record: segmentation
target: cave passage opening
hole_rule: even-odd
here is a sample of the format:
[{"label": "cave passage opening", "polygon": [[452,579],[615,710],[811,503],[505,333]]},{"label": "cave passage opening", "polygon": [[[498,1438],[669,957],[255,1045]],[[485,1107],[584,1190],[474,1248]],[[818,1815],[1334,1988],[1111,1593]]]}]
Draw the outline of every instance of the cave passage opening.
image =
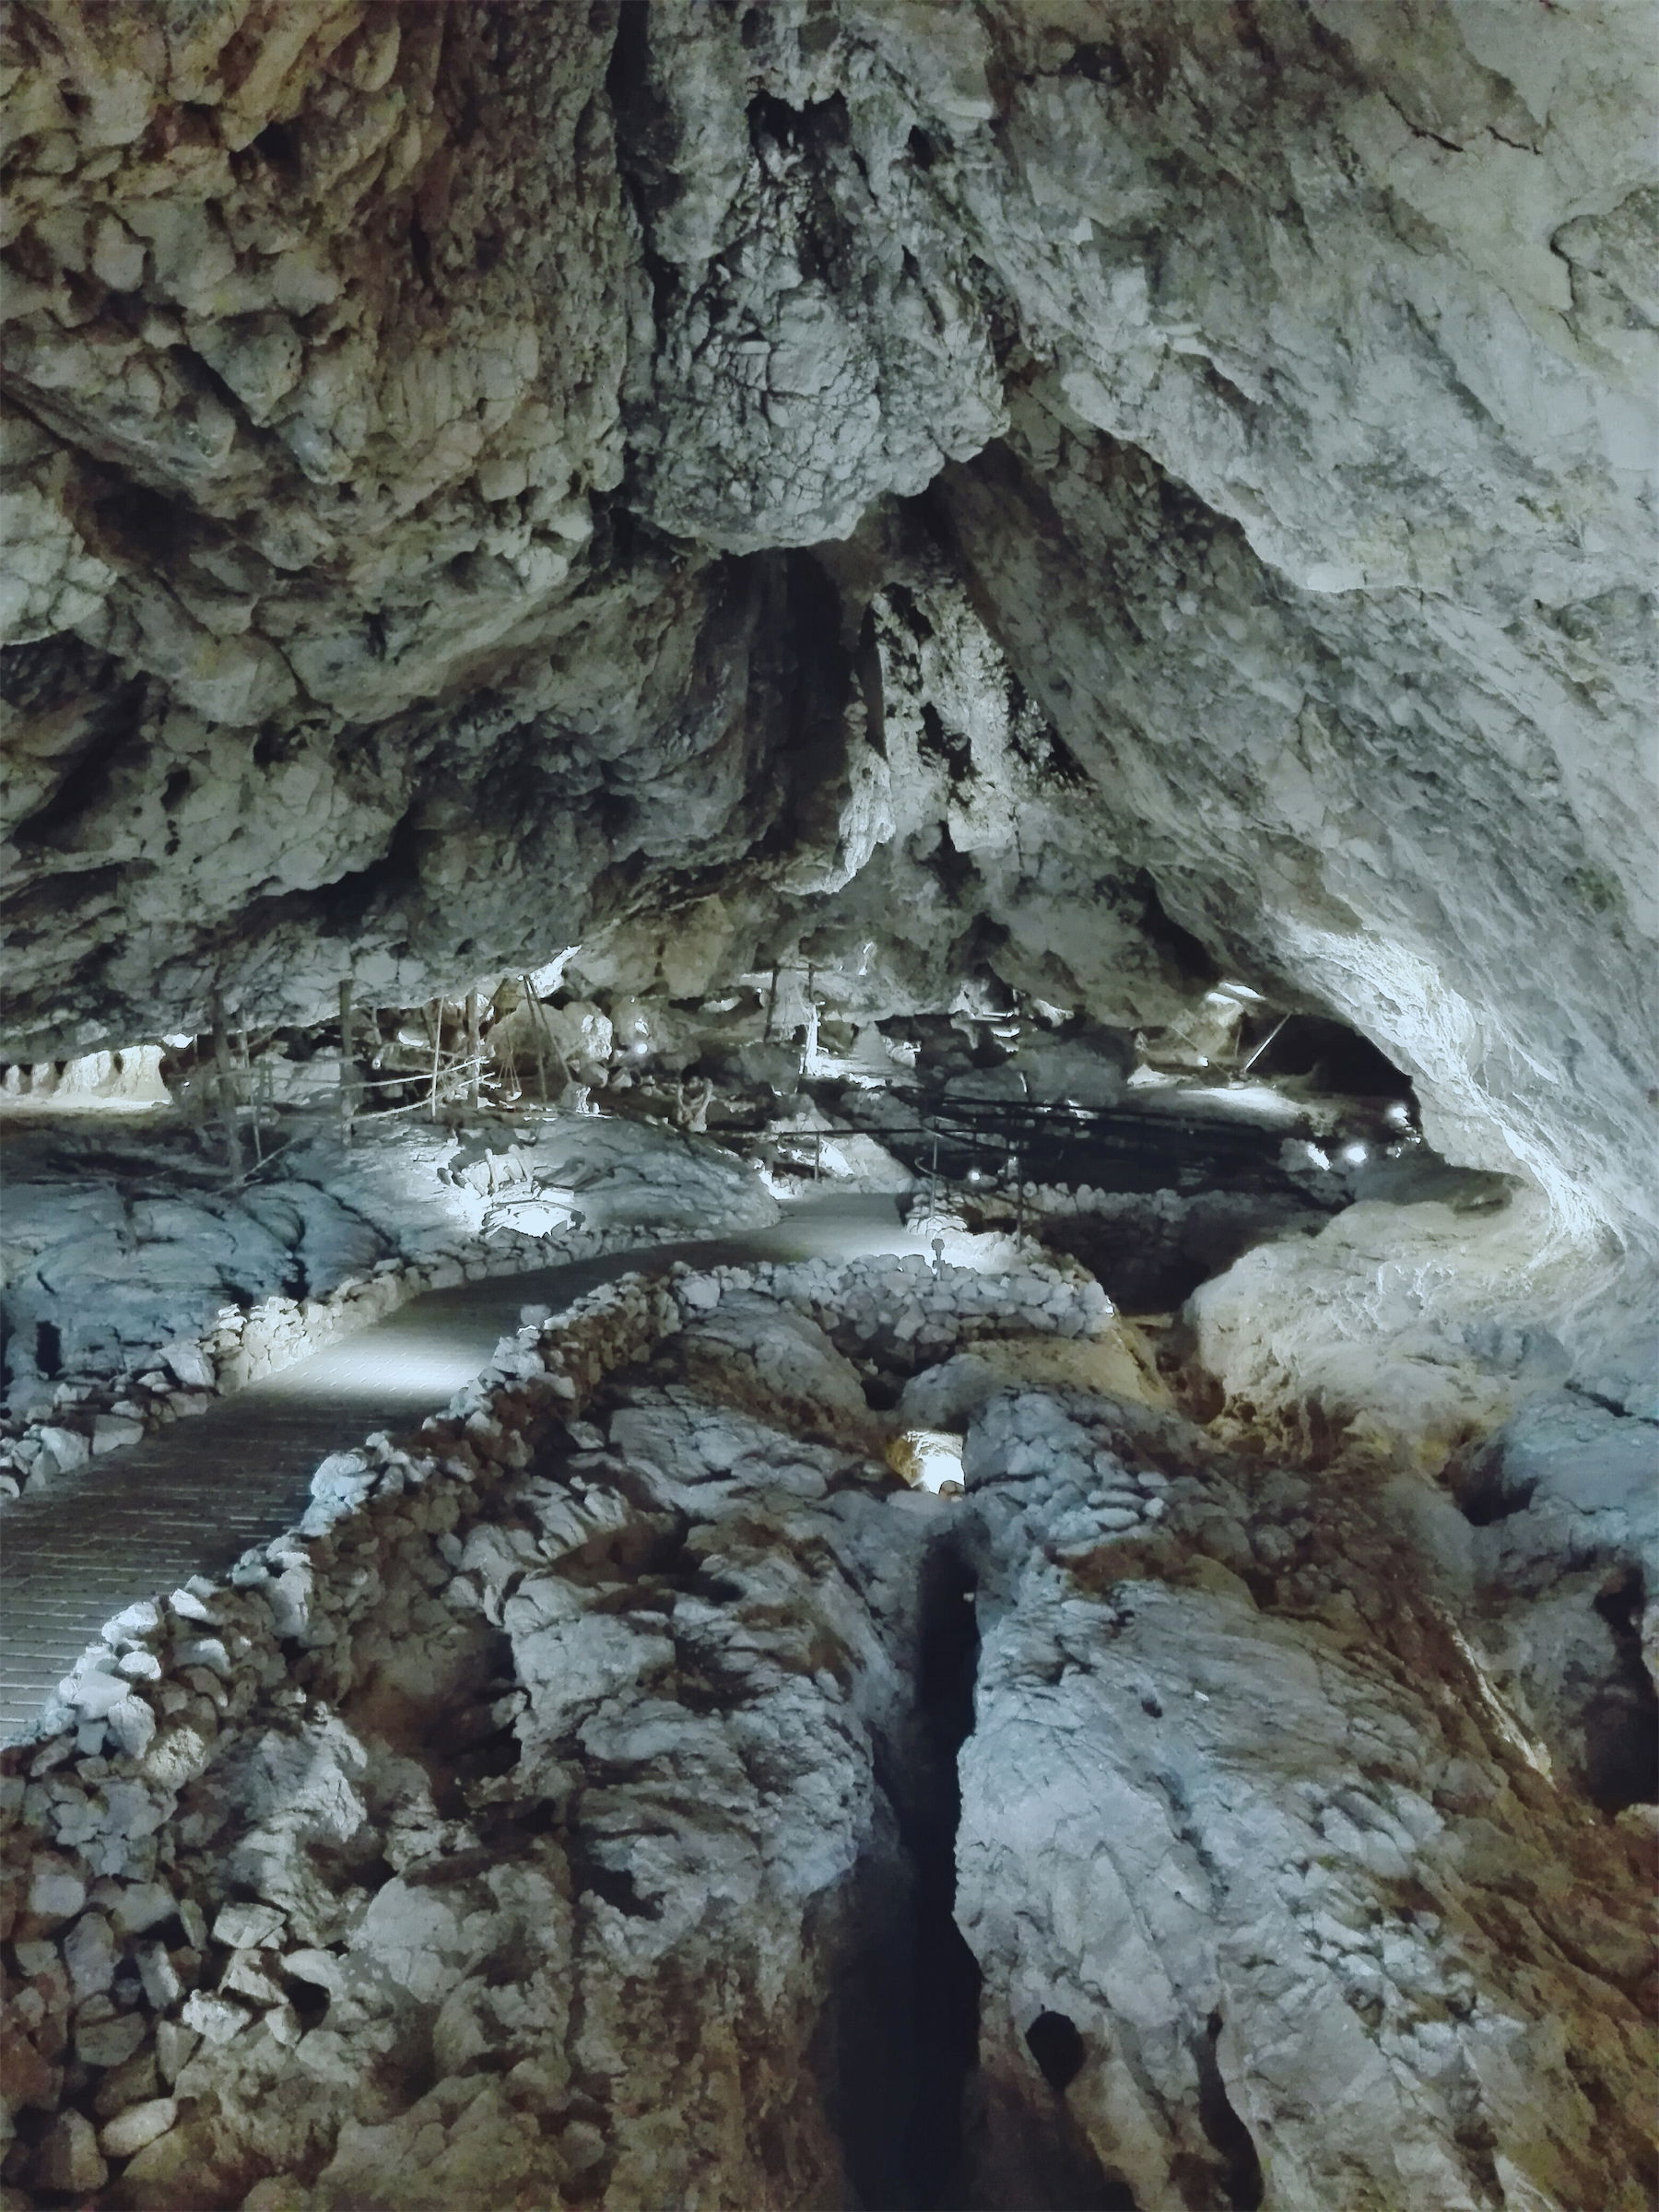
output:
[{"label": "cave passage opening", "polygon": [[1085,2042],[1074,2021],[1067,2015],[1047,2008],[1036,2016],[1025,2032],[1025,2040],[1046,2082],[1053,2089],[1063,2094],[1082,2069],[1087,2054]]}]

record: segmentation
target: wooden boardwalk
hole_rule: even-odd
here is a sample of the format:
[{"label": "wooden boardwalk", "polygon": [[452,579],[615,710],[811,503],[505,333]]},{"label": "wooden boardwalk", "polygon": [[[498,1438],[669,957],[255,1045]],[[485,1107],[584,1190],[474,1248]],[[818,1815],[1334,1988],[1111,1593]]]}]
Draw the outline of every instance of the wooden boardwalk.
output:
[{"label": "wooden boardwalk", "polygon": [[0,1742],[29,1735],[47,1698],[106,1620],[135,1600],[171,1591],[194,1573],[220,1579],[241,1553],[297,1523],[310,1503],[310,1479],[320,1461],[381,1430],[395,1436],[415,1428],[479,1372],[527,1303],[561,1309],[599,1284],[636,1269],[656,1270],[682,1259],[702,1265],[924,1249],[887,1198],[829,1194],[802,1202],[776,1228],[736,1238],[647,1247],[419,1296],[392,1314],[273,1376],[10,1504],[0,1520]]}]

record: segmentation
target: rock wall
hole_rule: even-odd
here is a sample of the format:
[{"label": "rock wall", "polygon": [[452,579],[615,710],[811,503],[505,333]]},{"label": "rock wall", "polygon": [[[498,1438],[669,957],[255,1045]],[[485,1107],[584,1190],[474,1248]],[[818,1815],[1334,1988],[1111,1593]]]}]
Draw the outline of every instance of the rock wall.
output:
[{"label": "rock wall", "polygon": [[[380,1439],[320,1468],[305,1522],[239,1566],[228,1589],[200,1583],[124,1613],[69,1679],[38,1744],[6,1755],[14,2106],[26,2119],[5,2171],[114,2204],[218,2206],[301,2171],[317,2204],[441,2203],[527,2181],[565,2200],[653,2204],[710,2185],[729,2201],[820,2201],[841,2191],[847,2075],[878,2083],[863,2018],[830,2020],[848,1948],[878,1950],[908,1882],[894,1835],[934,1756],[908,1716],[926,1551],[945,1524],[884,1506],[892,1484],[857,1382],[809,1314],[819,1307],[861,1339],[933,1342],[1006,1325],[972,1272],[884,1262],[631,1277],[507,1340],[489,1371],[406,1450]],[[1046,1270],[1012,1282],[1028,1329],[1087,1335],[1107,1313],[1094,1287]],[[630,1388],[601,1430],[584,1421],[604,1380],[684,1328],[691,1342],[678,1386]],[[673,2051],[712,1942],[721,1962],[698,2035]]]},{"label": "rock wall", "polygon": [[1646,2063],[1640,2005],[1648,1956],[1629,1916],[1641,1829],[1602,1824],[1552,1785],[1550,1751],[1518,1726],[1488,1675],[1439,1547],[1405,1530],[1387,1500],[1246,1463],[1195,1465],[1170,1425],[1097,1400],[1026,1396],[992,1401],[971,1430],[966,1458],[981,1535],[982,1650],[973,1732],[963,1750],[958,1915],[984,1974],[980,2093],[992,2205],[1102,2203],[1306,2207],[1641,2205],[1652,2168],[1636,2082]]},{"label": "rock wall", "polygon": [[6,25],[18,171],[10,208],[7,690],[19,724],[10,911],[13,1051],[32,1059],[202,1023],[213,987],[250,1019],[314,1018],[350,967],[361,999],[404,1004],[635,928],[677,969],[747,971],[758,945],[891,969],[895,988],[989,968],[1118,1018],[1167,1018],[1211,959],[1292,1003],[1348,1018],[1412,1073],[1442,1151],[1539,1181],[1571,1228],[1653,1229],[1641,1166],[1653,1073],[1627,1019],[1653,925],[1642,806],[1642,483],[1653,375],[1641,241],[1654,203],[1636,10],[1414,6],[1384,40],[1362,6],[1029,0],[939,16],[897,0],[395,10],[357,0],[206,6],[175,22],[55,0]]},{"label": "rock wall", "polygon": [[264,1379],[425,1291],[673,1238],[770,1225],[779,1209],[758,1178],[724,1149],[690,1136],[612,1119],[542,1114],[525,1126],[361,1128],[350,1150],[302,1125],[261,1177],[229,1185],[184,1128],[119,1137],[53,1127],[9,1141],[6,1284],[0,1295],[7,1406],[0,1418],[0,1484],[49,1481],[98,1453],[135,1442],[147,1427],[205,1409],[214,1393]]}]

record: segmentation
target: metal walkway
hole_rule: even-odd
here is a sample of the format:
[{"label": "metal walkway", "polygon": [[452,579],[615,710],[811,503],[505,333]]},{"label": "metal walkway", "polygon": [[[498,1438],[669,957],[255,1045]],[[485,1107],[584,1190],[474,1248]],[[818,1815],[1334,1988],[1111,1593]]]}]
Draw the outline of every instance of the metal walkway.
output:
[{"label": "metal walkway", "polygon": [[172,1590],[194,1573],[219,1579],[244,1550],[292,1526],[310,1504],[310,1477],[322,1459],[382,1430],[395,1436],[415,1427],[479,1372],[527,1302],[560,1310],[599,1284],[634,1270],[656,1270],[682,1259],[702,1265],[925,1250],[887,1197],[829,1194],[799,1202],[777,1227],[740,1237],[641,1248],[417,1297],[396,1312],[284,1371],[10,1504],[0,1523],[0,1742],[28,1735],[44,1701],[107,1619],[135,1600]]}]

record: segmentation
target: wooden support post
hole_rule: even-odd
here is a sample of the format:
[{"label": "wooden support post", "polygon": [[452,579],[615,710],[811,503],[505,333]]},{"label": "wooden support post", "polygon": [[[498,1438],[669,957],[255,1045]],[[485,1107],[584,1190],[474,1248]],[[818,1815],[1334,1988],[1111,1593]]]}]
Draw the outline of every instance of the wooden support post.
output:
[{"label": "wooden support post", "polygon": [[521,1095],[518,1073],[518,1065],[513,1025],[509,1023],[504,1031],[504,1041],[506,1048],[506,1086],[507,1095],[510,1100],[515,1100]]},{"label": "wooden support post", "polygon": [[480,1037],[478,995],[475,988],[467,993],[465,1003],[466,1044],[469,1067],[468,1105],[476,1111],[479,1103],[479,1068]]},{"label": "wooden support post", "polygon": [[212,1036],[216,1071],[217,1100],[225,1131],[228,1167],[232,1179],[241,1176],[242,1158],[229,1038],[221,995],[216,988],[212,995],[211,1007]]},{"label": "wooden support post", "polygon": [[539,1096],[544,1105],[547,1102],[547,1081],[546,1054],[544,1045],[544,1026],[540,1003],[528,975],[520,978],[526,1005],[532,1011],[533,1027]]},{"label": "wooden support post", "polygon": [[339,1105],[343,1146],[349,1147],[352,1140],[352,1124],[355,1106],[355,1072],[353,1061],[353,1012],[351,982],[347,978],[339,987],[341,1070],[340,1075]]},{"label": "wooden support post", "polygon": [[251,1116],[251,1132],[255,1165],[263,1165],[264,1159],[258,1091],[252,1060],[250,1032],[245,1023],[240,1030],[240,1058],[246,1083],[247,1099]]},{"label": "wooden support post", "polygon": [[432,1032],[433,1053],[430,1087],[430,1117],[434,1122],[438,1117],[440,1077],[441,1058],[442,1020],[444,1002],[441,998],[430,1002],[429,1016]]}]

